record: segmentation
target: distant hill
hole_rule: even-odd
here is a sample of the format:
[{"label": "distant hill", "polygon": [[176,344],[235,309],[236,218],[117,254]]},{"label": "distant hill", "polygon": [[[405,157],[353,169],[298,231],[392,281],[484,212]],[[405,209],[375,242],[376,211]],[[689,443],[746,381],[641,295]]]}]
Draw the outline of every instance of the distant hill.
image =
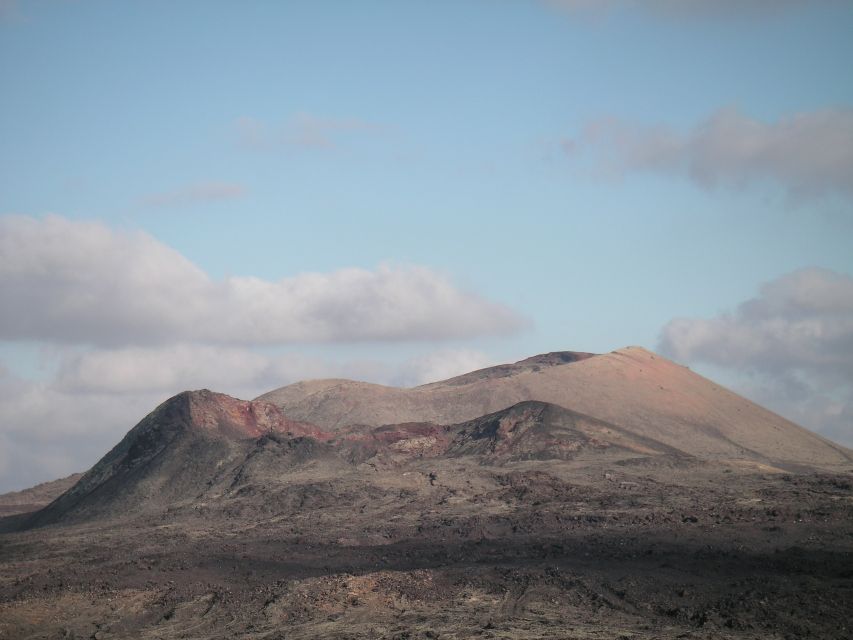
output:
[{"label": "distant hill", "polygon": [[204,390],[182,393],[164,402],[138,424],[108,453],[63,494],[27,521],[29,527],[60,521],[71,513],[77,518],[93,515],[118,515],[176,506],[201,494],[220,469],[242,459],[247,443],[269,433],[278,433],[294,436],[309,434],[322,437],[316,427],[288,420],[276,407],[265,403],[241,401],[222,394]]},{"label": "distant hill", "polygon": [[0,517],[35,511],[47,505],[75,484],[84,474],[76,473],[66,477],[34,486],[25,490],[0,494]]},{"label": "distant hill", "polygon": [[663,358],[637,347],[602,355],[558,351],[407,390],[344,380],[322,380],[296,383],[247,402],[206,390],[181,393],[162,404],[131,430],[119,444],[55,500],[19,522],[26,528],[71,520],[151,514],[184,509],[221,509],[250,516],[290,498],[294,484],[310,484],[328,502],[369,489],[372,474],[381,469],[392,474],[441,467],[476,476],[481,468],[557,462],[576,470],[580,465],[641,464],[668,467],[715,464],[750,464],[768,470],[849,467],[853,452],[824,439]]},{"label": "distant hill", "polygon": [[771,412],[676,363],[638,347],[629,347],[606,354],[559,352],[535,356],[511,365],[500,365],[409,390],[346,380],[319,380],[297,383],[266,393],[257,399],[277,405],[287,416],[334,430],[359,424],[372,426],[417,421],[451,424],[473,419],[527,400],[547,402],[612,423],[633,434],[656,440],[702,459],[748,459],[780,463],[833,466],[851,461],[853,453]]},{"label": "distant hill", "polygon": [[632,347],[604,355],[557,351],[407,390],[342,380],[302,381],[248,402],[207,390],[182,392],[158,406],[83,476],[1,498],[18,502],[22,512],[0,520],[0,638],[504,638],[849,638],[853,567],[853,452],[825,440],[650,352]]}]

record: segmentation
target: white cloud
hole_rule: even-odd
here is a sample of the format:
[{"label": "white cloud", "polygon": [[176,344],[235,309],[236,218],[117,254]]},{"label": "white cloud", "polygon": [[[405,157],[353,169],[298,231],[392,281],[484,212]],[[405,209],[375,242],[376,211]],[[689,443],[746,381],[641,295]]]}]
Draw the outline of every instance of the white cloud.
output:
[{"label": "white cloud", "polygon": [[374,137],[387,132],[389,127],[356,118],[332,118],[303,113],[297,113],[280,125],[272,125],[258,119],[246,116],[238,118],[236,125],[239,141],[245,147],[256,149],[271,149],[285,147],[291,147],[309,149],[331,149],[337,147],[346,139],[357,135]]},{"label": "white cloud", "polygon": [[42,218],[0,216],[0,340],[10,341],[26,339],[54,345],[44,352],[46,370],[56,369],[54,378],[43,381],[26,381],[0,363],[0,491],[17,489],[87,468],[119,440],[128,429],[163,400],[187,388],[209,388],[247,399],[302,378],[343,377],[393,384],[414,384],[486,364],[485,357],[475,352],[447,350],[402,361],[325,359],[298,353],[277,353],[271,347],[285,343],[432,340],[517,331],[525,322],[508,308],[457,288],[446,277],[422,267],[381,266],[375,270],[345,269],[330,273],[303,274],[273,282],[247,276],[217,281],[177,252],[142,232],[117,231],[98,223],[72,221],[56,216]]},{"label": "white cloud", "polygon": [[0,379],[0,483],[0,492],[22,489],[37,483],[58,478],[87,468],[117,443],[124,433],[166,397],[161,394],[139,394],[132,396],[101,394],[66,393],[46,383],[31,382],[8,375]]},{"label": "white cloud", "polygon": [[783,414],[846,444],[853,445],[853,305],[853,277],[825,269],[809,268],[790,273],[764,285],[757,296],[740,304],[734,312],[709,319],[691,318],[675,318],[663,328],[659,348],[663,353],[683,362],[711,364],[749,377],[742,390]]},{"label": "white cloud", "polygon": [[824,386],[823,382],[805,379],[801,373],[793,372],[787,374],[780,372],[773,376],[752,376],[742,382],[739,391],[764,406],[770,407],[776,412],[837,442],[853,448],[853,391],[849,385],[834,385]]},{"label": "white cloud", "polygon": [[770,181],[781,185],[794,200],[833,193],[853,196],[853,108],[828,109],[797,114],[769,123],[758,121],[730,108],[720,110],[685,134],[663,126],[652,127],[635,125],[616,119],[604,119],[588,124],[578,138],[563,140],[563,149],[572,156],[587,150],[599,154],[604,167],[614,172],[641,171],[685,175],[706,189],[723,185],[742,187],[757,181]]},{"label": "white cloud", "polygon": [[440,380],[495,364],[494,360],[482,352],[468,349],[440,349],[427,352],[396,363],[376,360],[330,360],[298,353],[270,354],[251,349],[190,344],[183,344],[167,347],[137,347],[113,349],[100,349],[65,354],[61,357],[51,389],[63,393],[139,395],[148,393],[172,394],[184,389],[210,388],[248,399],[270,390],[299,380],[336,377],[350,378],[398,386],[412,386]]},{"label": "white cloud", "polygon": [[[111,394],[168,393],[190,388],[206,388],[229,391],[236,394],[238,389],[263,388],[264,381],[276,377],[273,364],[268,356],[246,349],[187,344],[165,347],[136,347],[88,351],[67,356],[61,361],[54,386],[65,393],[107,393]],[[288,380],[287,375],[278,378]]]},{"label": "white cloud", "polygon": [[155,207],[181,206],[217,202],[238,199],[246,196],[246,189],[242,184],[219,182],[203,182],[185,186],[165,192],[146,195],[142,199],[143,204]]},{"label": "white cloud", "polygon": [[467,349],[441,349],[409,360],[395,378],[395,384],[399,386],[414,386],[442,380],[497,364],[494,359],[479,351]]},{"label": "white cloud", "polygon": [[698,359],[718,365],[769,372],[785,369],[811,369],[853,379],[853,277],[824,269],[810,268],[790,273],[762,286],[758,296],[742,303],[733,313],[710,319],[676,318],[663,329],[662,345],[668,353],[682,360]]},{"label": "white cloud", "polygon": [[31,339],[62,343],[80,343],[120,346],[191,342],[225,344],[333,343],[339,342],[437,340],[516,332],[526,323],[511,309],[455,287],[448,278],[425,267],[383,265],[373,270],[349,268],[329,273],[305,273],[273,282],[253,277],[231,277],[217,282],[185,257],[143,232],[117,232],[99,223],[71,221],[54,215],[42,219],[20,216],[0,217],[0,306],[5,310],[0,319],[0,340]]}]

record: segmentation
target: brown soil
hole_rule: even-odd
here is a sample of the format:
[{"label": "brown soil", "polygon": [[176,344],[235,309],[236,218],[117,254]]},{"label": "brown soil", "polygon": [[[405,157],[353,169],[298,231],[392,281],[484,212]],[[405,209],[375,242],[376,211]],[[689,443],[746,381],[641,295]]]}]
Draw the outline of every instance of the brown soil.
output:
[{"label": "brown soil", "polygon": [[767,473],[683,463],[663,468],[641,464],[590,466],[550,460],[473,466],[463,459],[422,460],[399,466],[388,459],[338,475],[322,464],[296,472],[286,485],[271,488],[250,483],[221,498],[150,516],[47,527],[0,537],[0,638],[474,638],[849,638],[853,590],[853,491],[850,475]]}]

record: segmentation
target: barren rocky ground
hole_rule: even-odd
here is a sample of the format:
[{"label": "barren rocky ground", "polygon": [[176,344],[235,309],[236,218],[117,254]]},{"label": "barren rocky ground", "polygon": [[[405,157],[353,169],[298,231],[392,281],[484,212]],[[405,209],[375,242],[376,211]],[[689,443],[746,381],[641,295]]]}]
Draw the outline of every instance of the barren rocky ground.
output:
[{"label": "barren rocky ground", "polygon": [[309,478],[269,502],[264,496],[148,518],[49,527],[0,537],[0,638],[10,638],[621,638],[849,638],[853,598],[853,489],[849,475],[806,474],[792,475],[706,468],[585,470],[581,473],[523,463],[508,468],[471,470],[448,465],[420,464],[401,474],[379,470],[367,485],[356,472],[341,483]]},{"label": "barren rocky ground", "polygon": [[[179,395],[153,412],[71,489],[45,509],[0,521],[0,638],[233,638],[609,638],[839,638],[853,637],[853,466],[843,448],[827,444],[827,459],[818,466],[773,459],[762,451],[728,458],[710,456],[684,450],[619,425],[544,402],[524,402],[497,413],[454,424],[336,425],[335,430],[289,419],[275,404],[243,402],[206,391]],[[579,366],[589,358],[555,366]]]}]

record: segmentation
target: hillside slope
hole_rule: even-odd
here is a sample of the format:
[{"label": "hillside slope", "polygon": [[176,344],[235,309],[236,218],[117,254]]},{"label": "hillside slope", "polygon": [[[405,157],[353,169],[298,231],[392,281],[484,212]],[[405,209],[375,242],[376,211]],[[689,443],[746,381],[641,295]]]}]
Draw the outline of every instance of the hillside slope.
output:
[{"label": "hillside slope", "polygon": [[639,347],[630,347],[600,355],[559,352],[531,358],[512,365],[503,365],[411,389],[404,389],[345,380],[322,380],[302,382],[266,393],[257,399],[277,405],[287,416],[334,430],[357,424],[374,426],[404,422],[423,421],[447,424],[470,420],[526,400],[535,400],[555,404],[614,424],[637,435],[654,439],[703,459],[744,459],[795,464],[835,466],[853,461],[853,453],[749,401],[686,368]]},{"label": "hillside slope", "polygon": [[[850,453],[796,427],[674,364],[643,351],[630,349],[603,356],[565,352],[539,356],[406,391],[335,380],[304,383],[283,389],[278,402],[329,421],[320,427],[262,400],[248,402],[208,391],[183,392],[157,407],[69,490],[38,513],[0,518],[0,638],[305,638],[629,638],[850,638],[849,605],[853,596],[853,466],[849,462],[831,471],[812,468],[801,459],[846,460]],[[773,446],[798,462],[768,462]]]},{"label": "hillside slope", "polygon": [[226,395],[203,390],[182,393],[164,402],[127,433],[121,441],[62,495],[26,520],[24,526],[38,526],[62,520],[73,514],[76,519],[101,515],[113,516],[175,507],[203,493],[218,472],[242,459],[248,444],[267,434],[278,433],[293,437],[311,434],[321,439],[320,431],[313,426],[287,420],[275,406],[259,402],[245,402]]},{"label": "hillside slope", "polygon": [[333,433],[285,419],[275,406],[256,401],[250,403],[207,391],[182,393],[161,405],[131,430],[123,440],[65,493],[37,513],[10,524],[11,529],[37,527],[58,522],[185,513],[201,510],[225,516],[239,514],[251,521],[273,511],[290,512],[308,504],[345,505],[356,496],[380,497],[404,475],[425,475],[450,467],[471,478],[523,462],[542,463],[546,461],[605,464],[659,457],[684,460],[690,457],[661,443],[625,432],[616,426],[545,402],[527,401],[455,426],[420,422],[368,428],[358,427]]}]

